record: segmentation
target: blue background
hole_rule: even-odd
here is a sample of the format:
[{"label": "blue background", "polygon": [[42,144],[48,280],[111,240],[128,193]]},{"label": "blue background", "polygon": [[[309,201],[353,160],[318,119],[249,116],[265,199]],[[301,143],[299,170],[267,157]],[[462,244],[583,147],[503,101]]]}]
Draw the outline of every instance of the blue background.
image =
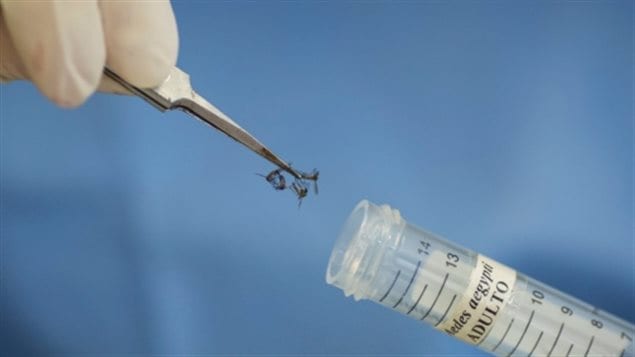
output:
[{"label": "blue background", "polygon": [[503,2],[333,3],[222,3],[174,2],[181,39],[179,65],[192,75],[195,88],[297,168],[321,170],[319,197],[309,196],[299,210],[291,192],[276,192],[254,173],[268,173],[272,166],[221,134],[180,112],[162,114],[138,98],[98,94],[77,110],[62,110],[45,101],[32,85],[24,82],[1,86],[2,350],[26,354],[130,353],[135,354],[358,354],[480,355],[480,351],[375,304],[350,300],[324,282],[325,267],[340,226],[360,198],[393,205],[411,222],[485,254],[631,322],[635,320],[633,216],[633,2]]}]

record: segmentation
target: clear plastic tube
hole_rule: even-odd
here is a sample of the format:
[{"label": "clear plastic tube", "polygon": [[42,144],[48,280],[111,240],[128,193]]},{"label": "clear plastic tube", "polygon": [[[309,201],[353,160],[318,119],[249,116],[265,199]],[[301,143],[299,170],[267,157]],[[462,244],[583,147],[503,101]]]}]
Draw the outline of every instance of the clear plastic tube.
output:
[{"label": "clear plastic tube", "polygon": [[407,223],[395,209],[362,201],[355,208],[346,222],[331,255],[326,276],[327,282],[342,289],[347,297],[351,295],[357,300],[369,299],[408,316],[425,322],[446,333],[498,356],[633,356],[633,339],[635,327],[627,322],[516,272],[512,269],[482,255],[456,245],[442,238]]}]

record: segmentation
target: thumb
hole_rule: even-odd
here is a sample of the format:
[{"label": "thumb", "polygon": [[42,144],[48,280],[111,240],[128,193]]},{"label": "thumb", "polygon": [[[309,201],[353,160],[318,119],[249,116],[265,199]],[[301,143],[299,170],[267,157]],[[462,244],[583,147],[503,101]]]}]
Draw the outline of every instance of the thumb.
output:
[{"label": "thumb", "polygon": [[[0,8],[0,83],[8,83],[17,80],[29,80],[28,72],[21,59],[8,30],[5,19]],[[130,94],[130,92],[118,83],[106,76],[103,76],[98,86],[98,91],[107,92],[118,94]]]},{"label": "thumb", "polygon": [[48,2],[32,2],[4,1],[0,3],[2,7],[2,20],[4,24],[4,43],[13,47],[14,51],[7,51],[6,57],[13,56],[11,63],[7,57],[7,78],[27,78],[32,81],[44,95],[62,107],[75,107],[83,103],[90,94],[95,91],[101,77],[106,57],[104,39],[98,6],[95,0],[91,1],[73,2],[52,1]]},{"label": "thumb", "polygon": [[27,72],[21,61],[7,28],[5,20],[0,9],[0,82],[8,82],[21,79],[27,79]]}]

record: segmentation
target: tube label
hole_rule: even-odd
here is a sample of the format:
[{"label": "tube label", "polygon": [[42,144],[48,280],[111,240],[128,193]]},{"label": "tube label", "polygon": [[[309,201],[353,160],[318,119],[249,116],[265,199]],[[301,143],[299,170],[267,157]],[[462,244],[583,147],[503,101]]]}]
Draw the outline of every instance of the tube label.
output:
[{"label": "tube label", "polygon": [[460,301],[453,310],[451,315],[437,327],[448,334],[472,344],[478,344],[487,336],[510,298],[516,278],[515,270],[482,255],[478,255],[476,267],[471,272],[469,285]]}]

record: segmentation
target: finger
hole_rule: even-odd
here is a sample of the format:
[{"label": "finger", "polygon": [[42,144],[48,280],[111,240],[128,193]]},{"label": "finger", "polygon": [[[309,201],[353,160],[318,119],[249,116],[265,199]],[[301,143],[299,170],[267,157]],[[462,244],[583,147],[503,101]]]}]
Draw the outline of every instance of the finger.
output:
[{"label": "finger", "polygon": [[118,94],[123,94],[130,95],[133,94],[121,85],[112,79],[104,75],[103,75],[97,89],[98,91],[103,92]]},{"label": "finger", "polygon": [[133,85],[143,88],[155,87],[159,85],[165,80],[176,63],[178,48],[178,35],[175,19],[169,1],[140,2],[136,1],[119,2],[109,1],[99,1],[101,11],[107,51],[107,66]]},{"label": "finger", "polygon": [[0,11],[0,81],[4,82],[21,79],[26,79],[27,77],[26,70],[22,64],[9,33],[2,13]]},{"label": "finger", "polygon": [[79,2],[43,1],[34,2],[8,1],[2,2],[2,9],[11,38],[29,78],[50,99],[61,106],[70,107],[79,105],[95,90],[100,79],[105,61],[105,49],[99,9],[95,0],[88,0]]}]

